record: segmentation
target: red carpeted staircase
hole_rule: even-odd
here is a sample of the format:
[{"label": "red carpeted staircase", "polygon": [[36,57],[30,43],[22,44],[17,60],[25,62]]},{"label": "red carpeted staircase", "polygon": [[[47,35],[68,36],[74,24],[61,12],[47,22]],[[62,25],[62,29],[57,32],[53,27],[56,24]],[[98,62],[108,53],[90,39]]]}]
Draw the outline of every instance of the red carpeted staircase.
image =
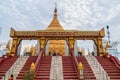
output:
[{"label": "red carpeted staircase", "polygon": [[114,63],[108,58],[105,58],[103,57],[98,56],[96,57],[98,61],[102,66],[106,72],[107,72],[109,77],[110,77],[110,80],[120,80],[120,69],[118,69]]},{"label": "red carpeted staircase", "polygon": [[28,72],[30,69],[30,67],[33,61],[35,64],[35,62],[37,58],[37,56],[30,56],[26,62],[24,66],[21,70],[17,77],[18,78],[16,79],[23,80],[23,78],[26,72]]},{"label": "red carpeted staircase", "polygon": [[82,62],[83,66],[84,66],[84,70],[85,80],[96,80],[96,79],[95,75],[94,75],[92,70],[89,65],[85,57],[83,56],[79,56],[81,57],[77,57],[78,62]]},{"label": "red carpeted staircase", "polygon": [[51,58],[53,57],[49,56],[44,56],[46,57],[42,57],[40,63],[39,61],[38,67],[35,74],[35,79],[33,80],[49,80],[50,76],[51,62]]},{"label": "red carpeted staircase", "polygon": [[13,64],[17,59],[19,57],[9,57],[5,59],[4,60],[1,64],[0,62],[0,80],[1,80],[4,75],[5,77],[5,74]]},{"label": "red carpeted staircase", "polygon": [[62,60],[63,68],[63,76],[64,80],[78,80],[78,77],[75,67],[73,60],[71,56],[62,56]]}]

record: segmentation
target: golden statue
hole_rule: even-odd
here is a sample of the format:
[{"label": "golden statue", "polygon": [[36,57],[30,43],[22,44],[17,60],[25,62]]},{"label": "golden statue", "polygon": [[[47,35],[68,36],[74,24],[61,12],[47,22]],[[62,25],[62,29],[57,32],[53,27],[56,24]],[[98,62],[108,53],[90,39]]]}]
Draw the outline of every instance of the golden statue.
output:
[{"label": "golden statue", "polygon": [[31,46],[30,50],[31,56],[35,56],[36,54],[36,46]]}]

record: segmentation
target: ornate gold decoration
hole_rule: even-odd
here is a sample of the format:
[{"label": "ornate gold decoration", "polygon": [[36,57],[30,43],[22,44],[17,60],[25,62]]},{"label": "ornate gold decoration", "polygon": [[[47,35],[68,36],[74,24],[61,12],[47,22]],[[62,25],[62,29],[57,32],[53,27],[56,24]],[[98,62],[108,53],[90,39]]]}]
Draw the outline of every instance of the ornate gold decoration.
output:
[{"label": "ornate gold decoration", "polygon": [[40,47],[41,48],[43,48],[44,50],[46,43],[46,39],[43,37],[39,39]]},{"label": "ornate gold decoration", "polygon": [[73,48],[75,41],[75,39],[73,37],[68,39],[70,49]]},{"label": "ornate gold decoration", "polygon": [[11,29],[10,34],[11,37],[15,35],[15,31],[12,27]]},{"label": "ornate gold decoration", "polygon": [[30,70],[36,71],[35,70],[35,65],[33,61],[30,68]]},{"label": "ornate gold decoration", "polygon": [[61,30],[57,29],[53,30],[44,30],[30,31],[17,31],[13,32],[16,34],[10,37],[23,37],[26,39],[29,39],[24,37],[27,37],[28,37],[32,39],[34,35],[34,38],[43,37],[52,37],[50,36],[59,37],[81,37],[79,38],[88,37],[92,37],[90,38],[99,37],[103,37],[105,36],[101,35],[99,31],[84,31],[70,30],[72,31],[68,30]]},{"label": "ornate gold decoration", "polygon": [[63,55],[65,54],[65,40],[49,40],[49,47],[48,47],[51,54],[51,55],[55,52],[60,54]]},{"label": "ornate gold decoration", "polygon": [[18,39],[17,38],[13,38],[12,46],[11,51],[11,55],[12,55],[15,54],[13,55],[17,54],[18,41]]},{"label": "ornate gold decoration", "polygon": [[103,36],[105,36],[105,32],[103,27],[100,31],[100,35]]},{"label": "ornate gold decoration", "polygon": [[84,69],[83,66],[84,65],[80,62],[79,61],[78,68],[79,70]]},{"label": "ornate gold decoration", "polygon": [[36,46],[31,46],[30,51],[31,55],[34,56],[36,55]]}]

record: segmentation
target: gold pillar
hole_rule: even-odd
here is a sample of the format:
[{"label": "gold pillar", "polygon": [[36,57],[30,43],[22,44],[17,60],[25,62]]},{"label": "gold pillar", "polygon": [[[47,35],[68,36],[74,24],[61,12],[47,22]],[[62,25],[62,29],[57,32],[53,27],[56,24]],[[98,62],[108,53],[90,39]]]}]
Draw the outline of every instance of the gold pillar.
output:
[{"label": "gold pillar", "polygon": [[45,52],[45,48],[47,41],[45,37],[41,37],[39,40],[40,46],[40,50],[43,50],[43,54]]},{"label": "gold pillar", "polygon": [[17,49],[19,44],[21,40],[22,39],[14,38],[13,39],[11,51],[11,54],[9,55],[13,56],[17,55]]},{"label": "gold pillar", "polygon": [[44,49],[46,44],[46,39],[43,37],[39,39],[40,47],[40,48]]},{"label": "gold pillar", "polygon": [[69,50],[70,56],[72,53],[72,49],[74,49],[74,47],[75,39],[73,38],[69,38],[68,41],[69,46]]},{"label": "gold pillar", "polygon": [[98,39],[94,39],[95,43],[97,47],[97,51],[99,57],[100,56],[104,55],[103,47],[102,42],[102,38],[96,38]]}]

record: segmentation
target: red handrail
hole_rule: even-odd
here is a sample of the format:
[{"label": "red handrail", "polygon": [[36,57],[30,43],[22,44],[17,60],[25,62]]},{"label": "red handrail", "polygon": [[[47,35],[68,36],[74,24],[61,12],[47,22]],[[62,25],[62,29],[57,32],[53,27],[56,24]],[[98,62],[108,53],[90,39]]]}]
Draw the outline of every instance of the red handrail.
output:
[{"label": "red handrail", "polygon": [[40,52],[35,63],[35,72],[41,59],[43,55],[43,49],[40,49]]},{"label": "red handrail", "polygon": [[79,75],[80,74],[78,70],[78,62],[76,56],[74,54],[74,49],[71,49],[71,53],[73,60],[73,62],[75,62],[74,66],[75,64],[75,68],[77,72],[79,80],[80,80]]},{"label": "red handrail", "polygon": [[117,66],[120,70],[120,62],[117,57],[112,56],[111,55],[109,59],[116,65],[116,68]]},{"label": "red handrail", "polygon": [[117,57],[112,56],[111,54],[106,54],[108,55],[104,55],[104,58],[107,58],[113,62],[116,66],[117,67],[120,69],[120,62]]}]

